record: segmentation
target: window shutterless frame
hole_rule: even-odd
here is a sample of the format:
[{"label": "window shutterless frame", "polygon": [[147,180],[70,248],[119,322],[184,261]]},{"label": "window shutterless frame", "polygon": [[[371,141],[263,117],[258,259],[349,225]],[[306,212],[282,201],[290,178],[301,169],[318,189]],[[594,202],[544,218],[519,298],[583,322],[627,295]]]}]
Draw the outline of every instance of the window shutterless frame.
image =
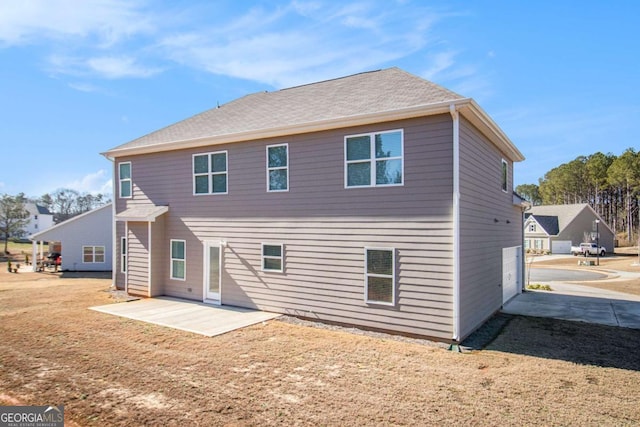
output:
[{"label": "window shutterless frame", "polygon": [[266,182],[267,192],[284,192],[289,191],[289,156],[288,143],[284,143],[282,144],[268,145],[266,148]]},{"label": "window shutterless frame", "polygon": [[127,267],[127,238],[125,237],[121,237],[120,244],[120,270],[122,273],[126,273]]},{"label": "window shutterless frame", "polygon": [[225,150],[222,151],[193,154],[192,159],[193,191],[193,195],[211,195],[228,194],[228,152]]},{"label": "window shutterless frame", "polygon": [[83,256],[83,263],[105,263],[105,246],[82,246]]},{"label": "window shutterless frame", "polygon": [[171,259],[170,268],[170,278],[174,280],[186,280],[186,241],[184,240],[170,239],[170,255]]},{"label": "window shutterless frame", "polygon": [[404,134],[403,129],[382,131],[344,136],[344,188],[358,188],[390,186],[404,186]]},{"label": "window shutterless frame", "polygon": [[396,290],[395,292],[396,283],[395,248],[387,248],[365,247],[364,252],[365,263],[364,267],[365,291],[365,303],[381,305],[394,306],[396,299]]},{"label": "window shutterless frame", "polygon": [[118,194],[119,198],[132,198],[132,169],[131,162],[122,162],[118,164]]},{"label": "window shutterless frame", "polygon": [[505,159],[501,159],[501,187],[503,192],[507,193],[508,191],[508,176],[509,168],[508,163]]},{"label": "window shutterless frame", "polygon": [[261,243],[261,270],[265,272],[275,272],[282,273],[284,270],[284,245],[281,243]]}]

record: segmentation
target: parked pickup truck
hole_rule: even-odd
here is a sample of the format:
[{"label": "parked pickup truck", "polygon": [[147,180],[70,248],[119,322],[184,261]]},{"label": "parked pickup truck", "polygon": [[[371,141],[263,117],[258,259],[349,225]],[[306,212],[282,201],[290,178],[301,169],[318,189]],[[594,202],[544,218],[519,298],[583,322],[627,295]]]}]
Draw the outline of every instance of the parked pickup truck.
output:
[{"label": "parked pickup truck", "polygon": [[595,243],[582,243],[578,246],[571,246],[571,253],[575,256],[581,255],[584,256],[591,256],[589,255],[595,256],[599,254],[602,257],[604,257],[606,253],[606,248],[602,246],[598,247]]}]

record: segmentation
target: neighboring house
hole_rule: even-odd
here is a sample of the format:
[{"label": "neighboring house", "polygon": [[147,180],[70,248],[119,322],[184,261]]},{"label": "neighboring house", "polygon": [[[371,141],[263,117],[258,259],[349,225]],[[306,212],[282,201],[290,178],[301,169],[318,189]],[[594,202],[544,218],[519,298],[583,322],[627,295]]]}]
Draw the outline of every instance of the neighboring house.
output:
[{"label": "neighboring house", "polygon": [[163,295],[289,314],[323,321],[424,336],[455,342],[463,339],[496,312],[522,285],[522,202],[512,194],[514,162],[523,160],[523,156],[496,124],[472,99],[465,98],[395,67],[271,92],[256,92],[107,151],[104,155],[114,162],[116,264],[113,282],[131,294],[151,297]]},{"label": "neighboring house", "polygon": [[113,205],[111,203],[64,221],[44,231],[29,236],[33,242],[33,259],[47,255],[42,248],[42,242],[60,242],[62,259],[60,270],[65,271],[111,271],[113,263],[112,257],[113,251]]},{"label": "neighboring house", "polygon": [[53,215],[46,207],[29,202],[25,204],[25,208],[29,213],[29,221],[24,229],[24,235],[27,236],[46,230],[54,225]]},{"label": "neighboring house", "polygon": [[596,242],[595,220],[599,220],[598,229],[600,245],[604,246],[609,254],[614,252],[615,233],[588,204],[570,204],[568,205],[554,205],[534,206],[525,213],[525,249],[560,254],[570,254],[570,248],[584,242]]}]

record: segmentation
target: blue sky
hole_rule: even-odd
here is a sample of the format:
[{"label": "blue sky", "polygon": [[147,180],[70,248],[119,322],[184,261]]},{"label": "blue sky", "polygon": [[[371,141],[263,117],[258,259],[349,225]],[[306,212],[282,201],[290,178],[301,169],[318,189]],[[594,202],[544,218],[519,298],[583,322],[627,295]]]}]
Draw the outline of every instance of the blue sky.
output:
[{"label": "blue sky", "polygon": [[326,0],[256,1],[32,0],[0,0],[0,143],[3,161],[0,167],[0,193],[39,196],[63,187],[85,192],[111,193],[111,163],[98,153],[252,92],[277,89],[395,65],[476,100],[496,121],[528,159],[515,168],[515,184],[536,183],[546,171],[577,156],[601,151],[621,154],[628,146],[638,149],[640,130],[640,1],[455,1],[367,0],[344,3]]}]

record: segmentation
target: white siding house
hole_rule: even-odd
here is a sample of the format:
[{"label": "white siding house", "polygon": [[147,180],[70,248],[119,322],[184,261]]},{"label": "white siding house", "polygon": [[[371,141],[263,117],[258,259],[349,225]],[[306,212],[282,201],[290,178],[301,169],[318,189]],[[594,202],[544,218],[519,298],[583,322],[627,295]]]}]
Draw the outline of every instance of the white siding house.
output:
[{"label": "white siding house", "polygon": [[113,222],[112,203],[109,204],[64,221],[44,231],[29,236],[33,242],[33,259],[37,258],[38,242],[61,242],[61,247],[62,262],[60,267],[62,271],[112,271],[113,233],[112,226]]},{"label": "white siding house", "polygon": [[26,203],[25,208],[29,213],[29,221],[24,229],[24,235],[28,236],[51,228],[54,224],[53,215],[46,207],[32,203]]}]

